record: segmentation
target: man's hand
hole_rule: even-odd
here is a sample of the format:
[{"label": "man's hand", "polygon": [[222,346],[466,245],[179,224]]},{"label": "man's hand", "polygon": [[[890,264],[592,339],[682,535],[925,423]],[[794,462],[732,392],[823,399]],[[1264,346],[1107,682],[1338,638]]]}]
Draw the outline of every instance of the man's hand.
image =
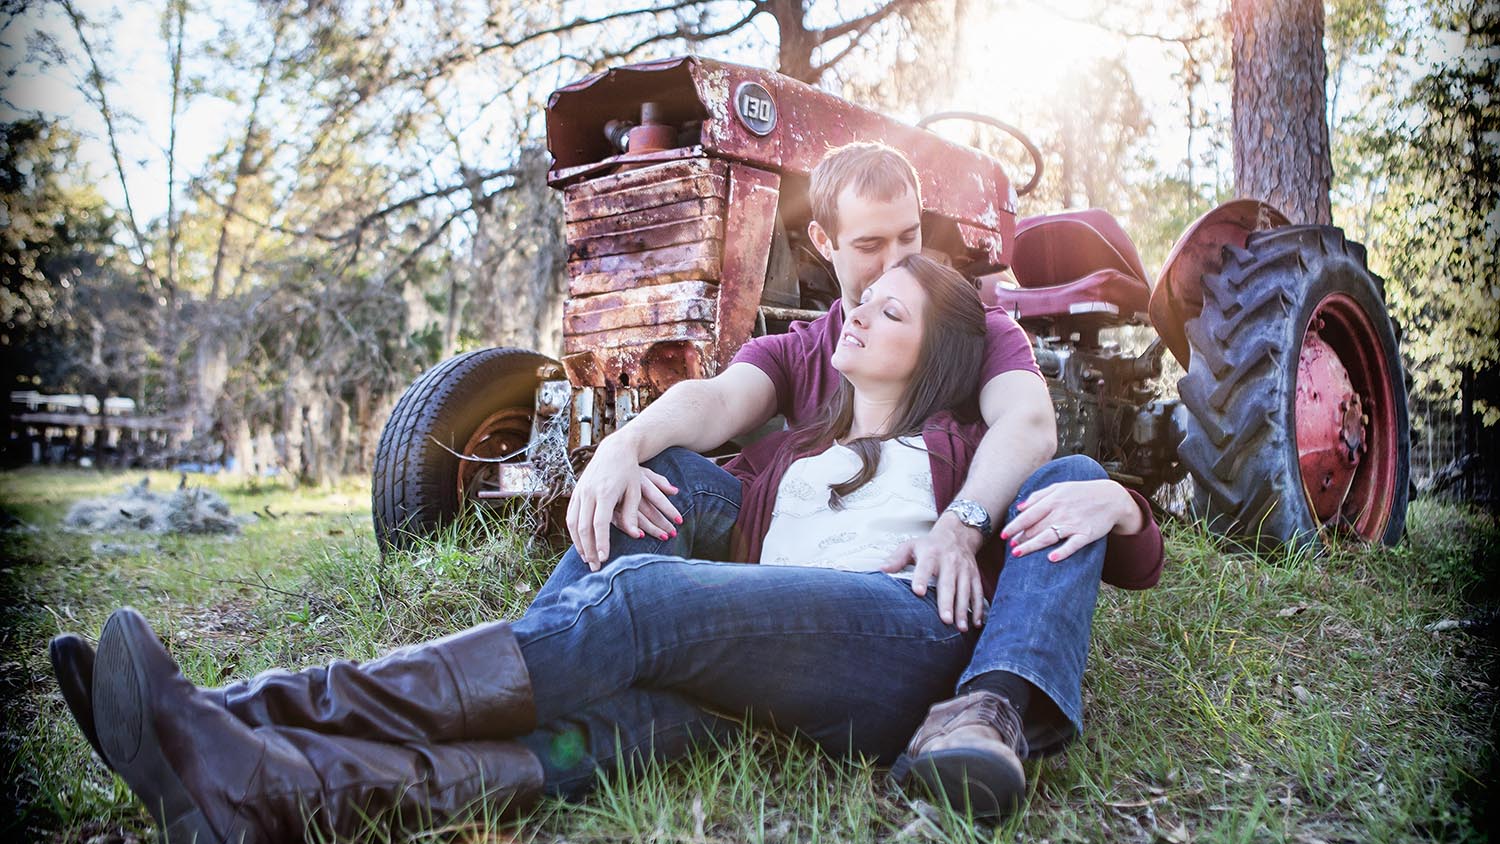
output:
[{"label": "man's hand", "polygon": [[681,515],[666,497],[678,491],[666,478],[640,465],[622,441],[612,444],[608,438],[602,442],[577,482],[568,507],[566,519],[569,533],[583,560],[596,572],[609,557],[609,527],[612,522],[628,535],[639,539],[647,528],[662,539],[675,534],[675,524],[681,524]]},{"label": "man's hand", "polygon": [[944,513],[927,536],[902,543],[882,568],[887,573],[897,572],[915,562],[911,589],[919,596],[925,595],[930,581],[936,577],[938,611],[944,623],[953,624],[961,631],[969,631],[971,620],[974,627],[983,624],[985,599],[976,554],[984,539],[977,529],[964,525],[952,514]]}]

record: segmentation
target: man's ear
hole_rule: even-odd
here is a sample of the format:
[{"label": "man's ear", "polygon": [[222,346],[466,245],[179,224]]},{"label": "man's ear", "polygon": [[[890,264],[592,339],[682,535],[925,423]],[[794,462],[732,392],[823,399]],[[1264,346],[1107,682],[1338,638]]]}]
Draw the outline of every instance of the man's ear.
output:
[{"label": "man's ear", "polygon": [[833,240],[817,221],[813,219],[808,226],[808,234],[814,246],[826,261],[832,261],[832,253],[835,248]]}]

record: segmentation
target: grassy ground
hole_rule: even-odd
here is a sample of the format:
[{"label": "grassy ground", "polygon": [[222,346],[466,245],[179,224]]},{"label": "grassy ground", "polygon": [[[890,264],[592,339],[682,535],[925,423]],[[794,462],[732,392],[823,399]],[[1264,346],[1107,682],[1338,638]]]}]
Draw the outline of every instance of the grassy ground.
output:
[{"label": "grassy ground", "polygon": [[[831,761],[806,745],[761,733],[629,781],[612,775],[584,805],[543,804],[518,826],[444,833],[455,840],[590,841],[987,841],[1295,842],[1485,840],[1494,761],[1494,592],[1482,573],[1495,564],[1500,533],[1492,516],[1425,501],[1411,507],[1409,540],[1396,550],[1338,548],[1325,555],[1255,555],[1232,551],[1188,526],[1168,526],[1168,567],[1160,586],[1144,593],[1102,592],[1085,692],[1089,732],[1062,758],[1027,765],[1033,791],[1027,813],[995,830],[889,792],[880,769]],[[6,797],[17,811],[0,821],[3,840],[130,841],[149,838],[149,817],[93,757],[52,684],[44,643],[62,629],[95,636],[112,607],[134,604],[155,623],[192,680],[211,685],[273,666],[297,667],[339,656],[363,658],[485,619],[519,614],[549,571],[555,553],[496,521],[380,564],[370,536],[367,489],[353,484],[325,491],[207,481],[239,514],[260,513],[238,538],[81,536],[59,530],[68,504],[81,497],[113,493],[142,474],[28,470],[0,475],[3,569],[0,652]],[[1438,622],[1488,617],[1480,628],[1429,629]],[[177,478],[157,472],[152,485],[169,489]],[[137,549],[95,547],[100,539]]]}]

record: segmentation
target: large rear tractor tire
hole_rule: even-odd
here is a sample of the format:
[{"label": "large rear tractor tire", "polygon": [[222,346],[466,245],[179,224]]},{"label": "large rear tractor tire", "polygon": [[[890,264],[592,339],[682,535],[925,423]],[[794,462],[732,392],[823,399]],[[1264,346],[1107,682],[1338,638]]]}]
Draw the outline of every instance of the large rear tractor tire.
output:
[{"label": "large rear tractor tire", "polygon": [[1222,271],[1204,277],[1203,312],[1185,326],[1192,351],[1189,368],[1178,389],[1190,416],[1179,456],[1196,481],[1196,509],[1216,531],[1268,544],[1313,545],[1341,535],[1394,546],[1403,535],[1409,490],[1409,426],[1406,389],[1393,325],[1384,308],[1381,281],[1367,269],[1364,248],[1333,227],[1293,226],[1252,234],[1245,249],[1226,248]]},{"label": "large rear tractor tire", "polygon": [[556,362],[535,352],[510,348],[490,348],[453,356],[427,371],[405,391],[384,428],[376,452],[372,485],[373,524],[380,552],[407,548],[415,539],[433,532],[459,515],[484,464],[461,461],[455,453],[497,458],[525,447],[529,443],[539,368]]}]

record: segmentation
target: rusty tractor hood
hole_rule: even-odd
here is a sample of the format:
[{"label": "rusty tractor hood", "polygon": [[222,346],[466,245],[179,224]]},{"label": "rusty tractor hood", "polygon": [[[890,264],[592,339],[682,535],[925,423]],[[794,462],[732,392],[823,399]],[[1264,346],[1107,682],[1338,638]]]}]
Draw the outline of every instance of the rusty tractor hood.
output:
[{"label": "rusty tractor hood", "polygon": [[[554,160],[548,182],[558,187],[632,158],[614,153],[602,130],[607,120],[638,120],[641,102],[657,102],[662,121],[679,125],[702,121],[700,142],[690,151],[773,171],[785,178],[805,178],[828,149],[855,141],[881,141],[904,152],[921,178],[924,211],[954,221],[966,248],[980,251],[996,266],[1007,266],[1015,227],[1016,196],[1000,162],[974,149],[948,141],[772,71],[694,57],[681,57],[617,67],[556,90],[548,100],[547,143]],[[748,92],[762,110],[767,97],[772,105],[768,114],[751,109],[761,133],[753,130],[735,101]],[[686,149],[646,154],[653,160],[664,160],[690,152]]]}]

